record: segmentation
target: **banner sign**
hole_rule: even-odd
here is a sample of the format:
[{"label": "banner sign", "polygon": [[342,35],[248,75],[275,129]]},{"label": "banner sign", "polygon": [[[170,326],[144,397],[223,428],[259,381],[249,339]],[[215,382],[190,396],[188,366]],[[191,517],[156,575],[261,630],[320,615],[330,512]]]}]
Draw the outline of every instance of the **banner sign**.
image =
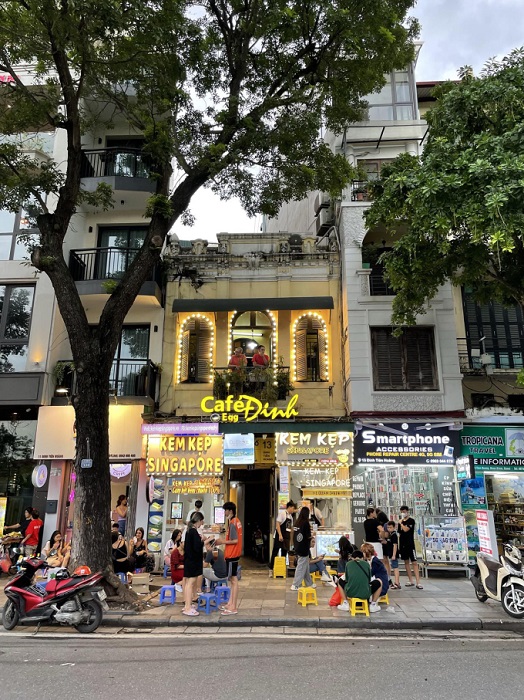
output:
[{"label": "banner sign", "polygon": [[219,433],[219,425],[216,423],[200,423],[164,423],[142,424],[141,429],[142,435],[164,435],[168,434],[179,435],[210,435]]},{"label": "banner sign", "polygon": [[488,510],[476,510],[476,514],[478,534],[478,539],[481,552],[485,553],[493,557],[498,558],[498,552],[496,534],[495,530],[493,512]]},{"label": "banner sign", "polygon": [[186,476],[198,476],[202,475],[215,476],[223,475],[222,452],[222,436],[179,436],[163,435],[159,437],[148,436],[148,447],[146,465],[146,474],[153,474],[177,475]]},{"label": "banner sign", "polygon": [[255,461],[255,437],[251,432],[246,434],[228,434],[224,435],[223,454],[224,460],[224,464],[229,465],[240,465],[253,464]]},{"label": "banner sign", "polygon": [[278,462],[288,463],[310,461],[333,463],[349,466],[353,463],[353,434],[347,431],[320,433],[315,432],[309,433],[276,433],[276,458]]},{"label": "banner sign", "polygon": [[404,464],[417,465],[454,465],[456,453],[459,447],[459,432],[448,427],[434,426],[430,423],[422,424],[405,423],[389,423],[363,427],[355,436],[355,463],[368,464],[400,465]]},{"label": "banner sign", "polygon": [[514,427],[505,427],[488,425],[464,426],[461,435],[461,456],[471,456],[476,474],[488,471],[501,472],[513,472],[524,471],[524,426]]}]

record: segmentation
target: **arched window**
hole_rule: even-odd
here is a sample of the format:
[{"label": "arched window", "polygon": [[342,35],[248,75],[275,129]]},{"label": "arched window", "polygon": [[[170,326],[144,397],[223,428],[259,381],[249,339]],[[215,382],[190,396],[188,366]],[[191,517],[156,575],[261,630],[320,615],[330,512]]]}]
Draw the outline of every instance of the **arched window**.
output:
[{"label": "arched window", "polygon": [[276,320],[274,316],[271,312],[255,311],[239,312],[231,318],[231,353],[232,355],[236,347],[242,347],[248,361],[249,367],[257,345],[264,345],[271,362],[275,362],[276,346]]},{"label": "arched window", "polygon": [[179,340],[179,351],[178,374],[179,382],[207,383],[212,381],[213,364],[214,331],[210,321],[205,316],[197,315],[190,317],[183,323]]},{"label": "arched window", "polygon": [[319,314],[308,314],[301,317],[295,322],[294,331],[295,381],[313,382],[329,380],[328,363],[328,345],[326,324]]}]

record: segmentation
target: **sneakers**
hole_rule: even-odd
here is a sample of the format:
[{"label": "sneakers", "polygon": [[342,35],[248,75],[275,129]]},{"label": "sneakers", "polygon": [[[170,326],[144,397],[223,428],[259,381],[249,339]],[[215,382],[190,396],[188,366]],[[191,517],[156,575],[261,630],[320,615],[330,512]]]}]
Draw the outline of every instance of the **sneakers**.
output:
[{"label": "sneakers", "polygon": [[298,591],[299,589],[299,587],[294,585],[295,584],[291,585],[290,590],[294,591]]},{"label": "sneakers", "polygon": [[330,581],[326,581],[326,583],[327,585],[332,587],[337,588],[337,584],[331,579]]},{"label": "sneakers", "polygon": [[312,588],[316,588],[316,584],[312,582],[310,586],[308,587]]},{"label": "sneakers", "polygon": [[327,572],[323,572],[321,575],[321,580],[325,582],[327,582],[331,581],[331,578]]},{"label": "sneakers", "polygon": [[347,600],[345,601],[344,601],[340,604],[337,607],[338,610],[349,612],[349,604]]},{"label": "sneakers", "polygon": [[369,606],[369,609],[370,613],[375,613],[380,611],[381,609],[381,607],[376,602],[372,602]]},{"label": "sneakers", "polygon": [[175,584],[175,588],[176,592],[181,593],[183,592],[183,589],[181,585],[179,584]]}]

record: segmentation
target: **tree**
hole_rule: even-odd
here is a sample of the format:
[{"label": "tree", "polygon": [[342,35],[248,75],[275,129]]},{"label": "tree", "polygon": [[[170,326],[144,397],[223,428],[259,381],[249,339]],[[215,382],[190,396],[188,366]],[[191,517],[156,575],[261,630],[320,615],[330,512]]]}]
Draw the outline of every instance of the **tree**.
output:
[{"label": "tree", "polygon": [[427,115],[429,134],[422,158],[402,154],[383,171],[383,180],[372,185],[374,201],[366,216],[367,226],[385,225],[395,242],[393,250],[383,256],[387,278],[396,291],[393,307],[393,324],[414,324],[416,315],[425,312],[426,306],[444,282],[450,280],[455,284],[468,286],[479,302],[495,299],[505,304],[524,304],[524,50],[518,49],[499,62],[491,60],[477,79],[468,67],[461,70],[459,82],[445,84],[435,90],[437,104]]},{"label": "tree", "polygon": [[[0,145],[0,206],[14,211],[32,194],[41,210],[36,219],[41,238],[31,249],[32,264],[50,277],[70,340],[77,377],[76,424],[77,428],[76,487],[73,558],[102,569],[110,560],[108,446],[108,378],[123,321],[146,277],[158,261],[167,232],[181,216],[187,215],[192,195],[206,185],[225,198],[239,196],[247,211],[275,214],[283,201],[304,196],[311,188],[338,193],[352,175],[345,157],[333,154],[318,135],[323,127],[338,131],[361,114],[363,96],[384,84],[384,73],[404,66],[412,59],[417,22],[407,17],[411,0],[336,0],[329,3],[313,0],[205,0],[199,3],[182,0],[82,0],[4,0],[0,12],[0,69],[11,77],[1,85],[0,133],[12,135],[50,126],[67,134],[67,161],[61,169],[58,164],[38,165],[15,142]],[[94,194],[82,191],[80,174],[82,134],[103,118],[112,127],[103,105],[109,105],[145,138],[144,152],[157,187],[144,214],[150,221],[143,245],[108,298],[97,326],[91,328],[61,250],[71,219],[83,202],[111,207],[111,193],[101,186]],[[35,64],[33,84],[25,84],[16,72],[19,64]],[[87,471],[78,468],[89,444],[93,467]],[[172,187],[173,162],[177,177]]]}]

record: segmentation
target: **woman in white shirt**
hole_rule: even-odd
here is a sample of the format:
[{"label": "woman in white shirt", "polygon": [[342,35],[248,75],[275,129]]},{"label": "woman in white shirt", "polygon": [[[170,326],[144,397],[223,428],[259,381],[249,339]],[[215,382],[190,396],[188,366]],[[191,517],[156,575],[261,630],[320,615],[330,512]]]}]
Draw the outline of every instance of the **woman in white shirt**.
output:
[{"label": "woman in white shirt", "polygon": [[164,564],[170,567],[172,549],[181,541],[182,535],[182,531],[179,529],[175,529],[172,533],[171,537],[166,544],[164,550]]}]

